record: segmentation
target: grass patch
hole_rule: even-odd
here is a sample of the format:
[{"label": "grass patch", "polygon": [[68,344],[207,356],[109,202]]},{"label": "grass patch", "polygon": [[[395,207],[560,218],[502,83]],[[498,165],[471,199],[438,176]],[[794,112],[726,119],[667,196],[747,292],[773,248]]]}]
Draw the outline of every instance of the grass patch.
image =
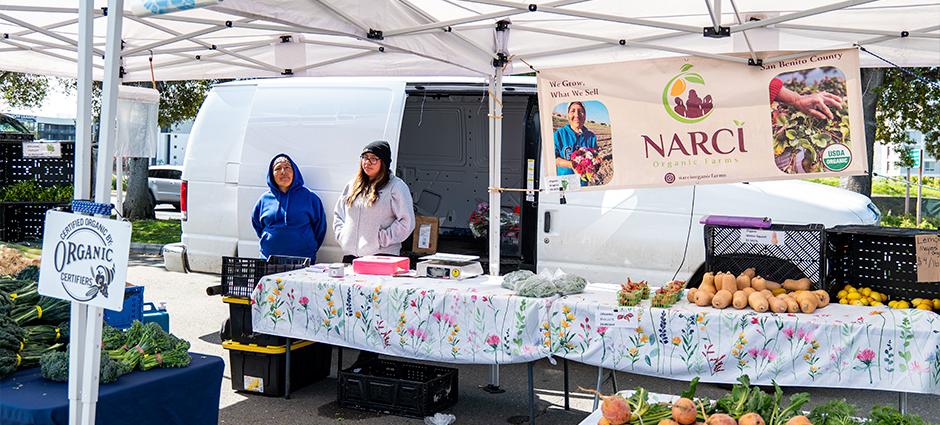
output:
[{"label": "grass patch", "polygon": [[[879,178],[875,178],[873,182],[872,191],[872,195],[904,197],[906,192],[905,185],[898,181]],[[940,198],[940,190],[925,185],[933,183],[926,180],[921,195],[925,198]],[[840,185],[839,178],[813,178],[805,180],[812,182],[837,187]],[[911,199],[916,198],[917,188],[916,183],[911,186]]]},{"label": "grass patch", "polygon": [[165,244],[179,242],[181,238],[181,220],[140,220],[132,222],[132,234],[131,241],[141,243]]},{"label": "grass patch", "polygon": [[940,218],[932,217],[923,217],[919,226],[915,224],[917,218],[913,215],[886,215],[882,217],[880,225],[888,227],[894,227],[915,228],[935,230],[940,228]]}]

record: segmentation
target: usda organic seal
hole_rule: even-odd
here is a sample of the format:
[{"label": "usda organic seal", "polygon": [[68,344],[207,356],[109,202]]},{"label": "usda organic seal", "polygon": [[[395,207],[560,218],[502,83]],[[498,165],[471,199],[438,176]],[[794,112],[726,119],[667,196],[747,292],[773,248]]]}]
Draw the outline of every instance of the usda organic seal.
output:
[{"label": "usda organic seal", "polygon": [[850,150],[845,144],[834,144],[825,148],[821,156],[823,165],[827,170],[834,171],[841,171],[846,169],[852,162],[852,155]]}]

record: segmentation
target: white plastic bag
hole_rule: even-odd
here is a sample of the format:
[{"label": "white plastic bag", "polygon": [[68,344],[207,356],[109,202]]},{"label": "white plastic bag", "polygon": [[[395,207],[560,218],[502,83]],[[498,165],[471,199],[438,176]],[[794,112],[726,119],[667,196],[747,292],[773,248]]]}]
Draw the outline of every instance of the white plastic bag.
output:
[{"label": "white plastic bag", "polygon": [[454,415],[437,413],[433,416],[424,417],[424,421],[426,425],[448,425],[454,422],[456,419]]}]

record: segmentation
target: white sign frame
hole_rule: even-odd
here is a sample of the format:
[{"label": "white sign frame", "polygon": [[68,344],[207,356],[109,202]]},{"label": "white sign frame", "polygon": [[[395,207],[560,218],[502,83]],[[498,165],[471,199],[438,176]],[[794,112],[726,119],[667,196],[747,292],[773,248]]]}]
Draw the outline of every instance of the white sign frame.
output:
[{"label": "white sign frame", "polygon": [[132,225],[128,222],[51,210],[46,213],[43,239],[42,260],[40,267],[39,292],[42,295],[121,312],[123,305]]}]

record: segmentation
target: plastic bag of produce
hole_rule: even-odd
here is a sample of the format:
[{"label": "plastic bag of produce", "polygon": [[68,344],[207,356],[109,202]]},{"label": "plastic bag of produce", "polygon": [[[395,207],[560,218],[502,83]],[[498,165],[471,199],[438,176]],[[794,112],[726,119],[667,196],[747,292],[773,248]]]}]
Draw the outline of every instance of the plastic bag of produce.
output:
[{"label": "plastic bag of produce", "polygon": [[583,292],[587,282],[583,277],[578,276],[562,272],[559,270],[554,277],[553,281],[559,292],[563,295],[569,295]]},{"label": "plastic bag of produce", "polygon": [[553,276],[550,272],[544,271],[537,275],[533,275],[517,283],[515,289],[517,295],[528,297],[534,297],[541,298],[553,296],[559,292],[553,280]]},{"label": "plastic bag of produce", "polygon": [[515,290],[518,283],[536,274],[528,270],[518,270],[507,274],[503,277],[503,281],[501,285],[504,288],[512,290]]}]

